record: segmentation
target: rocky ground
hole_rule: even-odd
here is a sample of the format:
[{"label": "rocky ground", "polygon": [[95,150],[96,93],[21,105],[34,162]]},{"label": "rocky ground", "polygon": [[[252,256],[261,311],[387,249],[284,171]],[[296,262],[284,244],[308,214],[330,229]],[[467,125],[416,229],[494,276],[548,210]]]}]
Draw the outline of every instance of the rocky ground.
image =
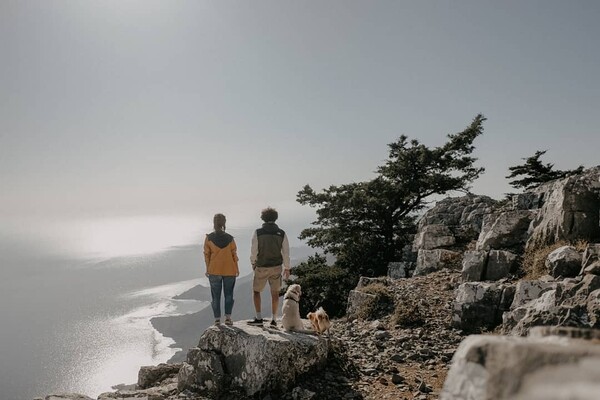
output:
[{"label": "rocky ground", "polygon": [[[458,271],[443,270],[426,276],[391,281],[387,280],[388,288],[393,294],[401,309],[410,312],[414,326],[405,326],[395,321],[393,313],[371,320],[337,320],[332,328],[330,345],[335,350],[326,369],[305,377],[299,383],[298,394],[303,393],[308,398],[308,391],[315,393],[315,399],[432,399],[438,398],[446,376],[451,358],[464,336],[460,331],[450,328],[453,291],[459,284],[460,275]],[[290,399],[304,397],[288,395]]]}]

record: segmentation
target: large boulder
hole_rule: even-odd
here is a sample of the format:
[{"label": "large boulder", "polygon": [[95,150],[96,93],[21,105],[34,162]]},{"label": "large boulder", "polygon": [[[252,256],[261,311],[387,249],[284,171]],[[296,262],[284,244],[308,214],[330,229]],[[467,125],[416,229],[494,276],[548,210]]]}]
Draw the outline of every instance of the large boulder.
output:
[{"label": "large boulder", "polygon": [[459,286],[453,305],[453,309],[452,324],[456,327],[469,332],[477,331],[482,328],[491,329],[502,323],[502,313],[507,310],[511,303],[514,290],[511,286],[497,283],[483,282],[466,282]]},{"label": "large boulder", "polygon": [[517,255],[509,251],[499,250],[490,250],[488,254],[486,268],[485,267],[484,279],[493,281],[498,280],[507,276],[515,269],[517,260],[518,259]]},{"label": "large boulder", "polygon": [[476,245],[476,250],[507,249],[521,250],[526,243],[529,226],[534,214],[534,211],[524,210],[512,210],[496,213],[492,213],[485,216],[483,220],[482,229]]},{"label": "large boulder", "polygon": [[558,325],[562,315],[561,310],[557,305],[557,290],[553,289],[543,292],[540,296],[521,306],[513,309],[504,313],[502,317],[503,321],[502,329],[504,333],[509,333],[514,335],[526,336],[531,328],[536,326],[553,325]]},{"label": "large boulder", "polygon": [[400,279],[409,277],[412,269],[412,263],[402,261],[400,262],[392,262],[388,263],[388,271],[387,276],[392,279]]},{"label": "large boulder", "polygon": [[581,174],[550,182],[542,185],[534,190],[543,197],[543,205],[531,224],[527,248],[536,248],[555,243],[562,240],[572,242],[581,239],[592,241],[600,237],[600,227],[599,223],[600,217],[600,166],[586,170]]},{"label": "large boulder", "polygon": [[514,307],[503,315],[503,332],[515,335],[527,335],[531,327],[553,325],[565,327],[580,327],[585,328],[594,327],[597,322],[595,291],[600,289],[600,276],[594,275],[587,275],[572,279],[567,279],[559,281],[553,283],[554,287],[544,292],[538,297],[524,304]]},{"label": "large boulder", "polygon": [[177,395],[178,389],[178,385],[176,381],[171,383],[152,387],[146,389],[130,390],[119,390],[115,392],[111,392],[103,393],[98,396],[98,400],[125,400],[129,399],[146,400],[163,400],[172,399]]},{"label": "large boulder", "polygon": [[359,317],[360,312],[363,307],[368,304],[376,301],[376,296],[359,290],[351,290],[349,293],[348,298],[346,314],[349,319],[353,319]]},{"label": "large boulder", "polygon": [[556,283],[551,281],[537,280],[534,281],[522,280],[515,285],[515,294],[510,308],[515,309],[522,306],[531,301],[540,297],[543,292],[556,288]]},{"label": "large boulder", "polygon": [[570,399],[578,400],[598,398],[600,391],[600,346],[577,340],[556,337],[528,338],[482,335],[468,336],[461,344],[455,354],[440,397],[441,400],[501,400],[508,399],[547,400]]},{"label": "large boulder", "polygon": [[323,366],[327,357],[328,349],[327,340],[309,334],[289,332],[235,323],[233,327],[210,327],[204,332],[197,347],[189,351],[187,361],[180,370],[179,390],[187,389],[212,396],[225,392],[237,392],[247,396],[253,396],[259,393],[281,393],[287,391],[299,376],[309,371]]},{"label": "large boulder", "polygon": [[546,269],[551,276],[556,277],[573,277],[577,275],[581,269],[582,255],[572,246],[562,246],[550,253],[545,262]]},{"label": "large boulder", "polygon": [[437,249],[433,250],[419,250],[418,254],[416,267],[413,276],[422,276],[445,268],[456,269],[460,269],[461,255],[459,252],[443,249]]},{"label": "large boulder", "polygon": [[598,275],[600,274],[600,244],[596,243],[594,244],[588,244],[583,254],[582,261],[582,273],[588,273]]},{"label": "large boulder", "polygon": [[450,247],[456,243],[456,240],[453,234],[447,226],[442,224],[434,224],[430,225],[425,225],[417,234],[415,238],[414,245],[416,249],[432,250],[438,248]]},{"label": "large boulder", "polygon": [[462,280],[466,282],[473,281],[479,281],[483,279],[483,277],[488,258],[488,251],[466,251],[463,255],[462,267],[461,276]]},{"label": "large boulder", "polygon": [[45,400],[94,400],[87,396],[75,393],[62,393],[58,394],[55,394],[49,395],[43,398]]},{"label": "large boulder", "polygon": [[600,328],[600,289],[597,289],[589,294],[587,300],[586,306],[589,322],[590,327],[595,328]]},{"label": "large boulder", "polygon": [[483,216],[491,212],[497,205],[496,201],[486,196],[467,195],[459,198],[447,198],[437,202],[435,206],[428,210],[419,221],[417,234],[413,246],[415,251],[422,250],[431,250],[436,248],[451,247],[462,248],[472,240],[476,240],[481,230]]},{"label": "large boulder", "polygon": [[142,366],[138,373],[137,389],[145,389],[162,384],[163,382],[174,379],[178,374],[182,364],[181,363],[169,364],[162,363],[156,366]]}]

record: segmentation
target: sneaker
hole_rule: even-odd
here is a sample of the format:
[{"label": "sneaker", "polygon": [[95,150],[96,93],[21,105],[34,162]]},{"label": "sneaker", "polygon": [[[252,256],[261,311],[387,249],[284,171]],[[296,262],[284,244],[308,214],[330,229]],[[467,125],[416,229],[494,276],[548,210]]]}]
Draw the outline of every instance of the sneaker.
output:
[{"label": "sneaker", "polygon": [[233,324],[233,322],[231,318],[226,318],[225,321],[225,325],[230,326],[234,325]]},{"label": "sneaker", "polygon": [[221,320],[215,320],[214,324],[215,326],[219,326],[221,322],[219,321]]},{"label": "sneaker", "polygon": [[270,322],[270,326],[273,327],[277,327],[277,323],[275,319],[272,319]]},{"label": "sneaker", "polygon": [[247,322],[250,325],[263,325],[264,321],[264,319],[260,319],[254,318],[255,319]]}]

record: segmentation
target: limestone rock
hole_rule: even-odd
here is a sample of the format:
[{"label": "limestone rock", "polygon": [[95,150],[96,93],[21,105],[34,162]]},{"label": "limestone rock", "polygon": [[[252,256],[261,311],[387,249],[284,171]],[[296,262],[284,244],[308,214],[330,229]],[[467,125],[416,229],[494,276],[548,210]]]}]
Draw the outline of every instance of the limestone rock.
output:
[{"label": "limestone rock", "polygon": [[98,398],[98,400],[122,400],[126,399],[149,400],[166,400],[177,393],[177,383],[169,383],[169,384],[137,390],[119,390],[116,392],[109,392],[101,394]]},{"label": "limestone rock", "polygon": [[462,342],[454,356],[440,399],[445,400],[493,400],[516,399],[595,399],[600,391],[600,346],[591,346],[582,341],[563,338],[528,338],[482,335],[474,335],[467,338]]},{"label": "limestone rock", "polygon": [[417,249],[429,250],[446,247],[454,245],[456,241],[454,236],[448,227],[448,226],[441,224],[433,224],[429,225],[425,225],[417,234],[414,243],[414,247]]},{"label": "limestone rock", "polygon": [[414,251],[425,250],[432,250],[436,248],[452,247],[458,249],[463,249],[470,242],[477,239],[482,225],[483,216],[491,212],[497,205],[496,201],[486,196],[467,195],[462,197],[454,198],[447,198],[440,201],[423,215],[418,224],[418,228],[413,247]]},{"label": "limestone rock", "polygon": [[[321,367],[327,359],[327,340],[309,334],[288,332],[235,323],[233,327],[211,327],[206,330],[199,341],[198,348],[189,351],[187,362],[193,368],[194,374],[186,364],[183,368],[184,381],[189,383],[190,377],[195,375],[195,383],[191,389],[200,389],[202,393],[216,394],[225,390],[241,392],[250,397],[258,393],[275,393],[287,391],[295,381],[296,377],[312,369]],[[185,385],[180,385],[180,389],[186,389]]]},{"label": "limestone rock", "polygon": [[541,337],[554,336],[565,337],[573,339],[591,340],[600,341],[600,329],[572,327],[550,326],[538,326],[530,329],[528,337]]},{"label": "limestone rock", "polygon": [[551,325],[573,327],[591,327],[597,325],[596,302],[594,292],[600,288],[600,276],[594,275],[585,275],[575,279],[565,280],[554,282],[554,288],[544,292],[537,298],[515,308],[503,315],[503,332],[518,335],[526,335],[532,327],[543,325]]},{"label": "limestone rock", "polygon": [[552,277],[573,277],[577,275],[581,268],[582,256],[573,246],[562,246],[549,254],[545,262],[546,268]]},{"label": "limestone rock", "polygon": [[457,252],[443,249],[436,249],[434,250],[419,250],[418,254],[417,263],[413,276],[422,276],[440,270],[444,268],[459,269],[460,265],[461,254]]},{"label": "limestone rock", "polygon": [[194,367],[186,362],[183,362],[178,374],[178,391],[190,390],[195,391],[199,388],[196,381],[196,372]]},{"label": "limestone rock", "polygon": [[487,214],[493,210],[498,202],[486,196],[466,195],[466,196],[455,198],[447,198],[440,201],[431,209],[426,212],[419,222],[419,231],[424,225],[442,224],[447,226],[454,232],[471,230],[476,233],[480,232],[483,215]]},{"label": "limestone rock", "polygon": [[409,277],[410,272],[413,268],[412,263],[406,262],[389,262],[388,265],[388,272],[387,276],[392,279],[400,279]]},{"label": "limestone rock", "polygon": [[582,273],[594,274],[595,275],[600,275],[600,244],[588,244],[583,254],[582,261]]},{"label": "limestone rock", "polygon": [[539,192],[535,190],[531,190],[519,194],[515,194],[510,197],[511,201],[512,209],[517,210],[535,210],[541,208],[543,205],[543,192]]},{"label": "limestone rock", "polygon": [[535,190],[542,195],[544,204],[532,222],[527,245],[528,249],[548,245],[563,240],[572,242],[579,239],[592,240],[600,237],[600,228],[599,224],[600,214],[600,166],[585,171],[581,174],[546,183]]},{"label": "limestone rock", "polygon": [[138,380],[137,387],[140,389],[145,389],[154,386],[158,386],[164,381],[177,375],[182,364],[165,364],[163,363],[156,366],[144,366],[140,368],[138,375]]},{"label": "limestone rock", "polygon": [[516,283],[515,295],[512,303],[510,308],[515,309],[524,305],[532,300],[539,298],[543,292],[553,289],[557,286],[554,282],[548,282],[539,280],[533,281],[529,281],[523,280]]},{"label": "limestone rock", "polygon": [[539,297],[523,305],[503,314],[503,331],[515,335],[525,336],[531,327],[542,325],[558,324],[560,315],[557,305],[556,295],[557,290],[553,289],[542,293]]},{"label": "limestone rock", "polygon": [[463,256],[462,269],[461,276],[463,281],[467,282],[472,281],[478,281],[482,280],[485,268],[487,263],[488,253],[487,251],[466,251]]},{"label": "limestone rock", "polygon": [[44,400],[93,400],[87,396],[75,393],[61,393],[59,394],[53,394],[45,397]]},{"label": "limestone rock", "polygon": [[346,314],[348,318],[353,319],[357,317],[362,307],[366,304],[372,301],[376,301],[376,296],[372,294],[366,293],[359,290],[351,290],[349,293]]},{"label": "limestone rock", "polygon": [[587,299],[586,308],[589,320],[590,326],[594,328],[600,328],[600,288],[590,293]]},{"label": "limestone rock", "polygon": [[528,229],[534,213],[528,210],[515,210],[496,213],[486,215],[483,220],[483,226],[476,245],[476,250],[507,249],[519,249],[523,248],[526,242]]},{"label": "limestone rock", "polygon": [[[453,304],[453,311],[452,324],[456,327],[468,331],[476,331],[481,328],[493,328],[501,322],[502,313],[501,302],[503,299],[503,293],[507,286],[502,284],[486,282],[468,282],[460,285],[457,291],[456,297]],[[511,299],[505,299],[504,302],[510,304]]]},{"label": "limestone rock", "polygon": [[484,279],[494,281],[506,277],[516,267],[517,255],[511,252],[502,250],[489,250]]}]

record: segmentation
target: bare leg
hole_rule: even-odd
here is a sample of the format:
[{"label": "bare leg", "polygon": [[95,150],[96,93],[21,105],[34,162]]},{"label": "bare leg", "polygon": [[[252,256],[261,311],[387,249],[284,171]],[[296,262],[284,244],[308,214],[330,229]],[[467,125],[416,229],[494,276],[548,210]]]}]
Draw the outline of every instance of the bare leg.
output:
[{"label": "bare leg", "polygon": [[278,307],[279,299],[279,292],[275,292],[271,291],[272,308],[272,312],[273,320],[276,320]]},{"label": "bare leg", "polygon": [[259,292],[254,291],[253,294],[253,299],[256,313],[257,317],[261,314],[261,293]]}]

